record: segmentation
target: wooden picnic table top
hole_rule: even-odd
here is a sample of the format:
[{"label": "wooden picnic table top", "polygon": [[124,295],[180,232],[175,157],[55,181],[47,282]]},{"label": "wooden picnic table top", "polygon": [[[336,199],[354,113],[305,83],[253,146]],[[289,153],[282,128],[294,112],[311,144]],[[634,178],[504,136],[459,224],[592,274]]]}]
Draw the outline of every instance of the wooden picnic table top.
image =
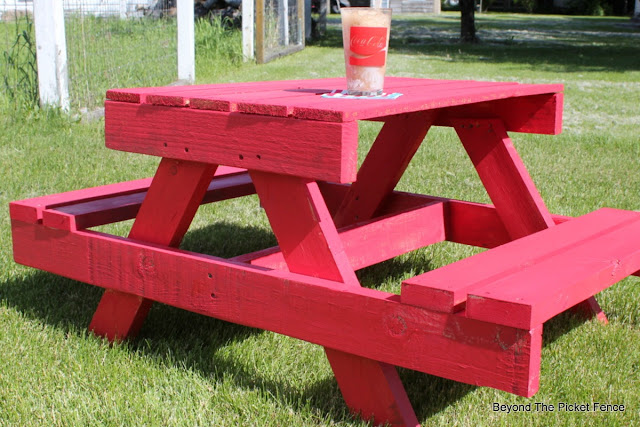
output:
[{"label": "wooden picnic table top", "polygon": [[321,96],[334,90],[346,90],[346,78],[338,78],[217,84],[120,89],[115,89],[107,91],[107,99],[113,101],[180,107],[227,112],[235,112],[336,122],[372,119],[393,115],[526,96],[562,93],[563,84],[523,84],[515,82],[498,82],[463,80],[440,80],[419,78],[387,77],[385,81],[385,93],[402,93],[397,99],[347,99],[329,98]]},{"label": "wooden picnic table top", "polygon": [[192,161],[196,161],[344,183],[354,181],[357,173],[358,120],[377,120],[388,121],[403,116],[409,120],[388,136],[393,139],[403,138],[403,134],[421,128],[427,121],[434,125],[452,126],[459,119],[499,119],[507,131],[549,134],[557,134],[561,132],[563,89],[562,84],[522,84],[514,82],[490,82],[390,77],[385,80],[387,93],[402,93],[396,99],[339,99],[322,95],[345,88],[346,79],[339,78],[122,89],[108,90],[105,106],[105,138],[107,147],[118,150]]}]

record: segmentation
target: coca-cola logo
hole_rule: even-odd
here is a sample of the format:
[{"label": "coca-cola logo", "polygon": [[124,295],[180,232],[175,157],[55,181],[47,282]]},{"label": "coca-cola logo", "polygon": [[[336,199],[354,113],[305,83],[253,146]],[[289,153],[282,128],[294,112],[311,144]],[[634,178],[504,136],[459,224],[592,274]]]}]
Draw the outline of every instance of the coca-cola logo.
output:
[{"label": "coca-cola logo", "polygon": [[350,65],[369,66],[384,66],[386,57],[387,37],[388,29],[385,27],[359,27],[355,26],[350,28],[350,48],[351,54],[349,60]]}]

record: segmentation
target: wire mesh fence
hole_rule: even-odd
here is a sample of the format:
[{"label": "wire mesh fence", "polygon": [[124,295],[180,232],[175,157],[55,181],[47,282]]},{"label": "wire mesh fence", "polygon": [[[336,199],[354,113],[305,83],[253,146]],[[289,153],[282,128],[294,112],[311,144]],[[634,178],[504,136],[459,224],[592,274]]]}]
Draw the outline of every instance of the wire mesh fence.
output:
[{"label": "wire mesh fence", "polygon": [[64,0],[70,98],[72,109],[91,108],[102,105],[105,92],[110,88],[121,87],[167,85],[176,79],[177,55],[176,38],[177,30],[172,9],[155,8],[156,2],[143,2],[112,0]]},{"label": "wire mesh fence", "polygon": [[[64,7],[70,104],[73,110],[92,109],[103,104],[106,90],[115,87],[166,85],[176,80],[177,60],[177,27],[173,2],[169,0],[63,0]],[[5,98],[16,101],[16,94],[21,94],[27,88],[32,96],[34,81],[37,101],[36,53],[33,26],[33,0],[0,0],[0,51],[2,55],[2,92]]]},{"label": "wire mesh fence", "polygon": [[258,63],[264,63],[276,58],[304,48],[304,0],[256,0],[256,55]]},{"label": "wire mesh fence", "polygon": [[0,102],[9,104],[15,107],[27,107],[37,105],[38,101],[38,85],[36,69],[36,49],[33,22],[33,2],[0,0],[0,52],[2,56],[0,60],[1,70],[0,79]]}]

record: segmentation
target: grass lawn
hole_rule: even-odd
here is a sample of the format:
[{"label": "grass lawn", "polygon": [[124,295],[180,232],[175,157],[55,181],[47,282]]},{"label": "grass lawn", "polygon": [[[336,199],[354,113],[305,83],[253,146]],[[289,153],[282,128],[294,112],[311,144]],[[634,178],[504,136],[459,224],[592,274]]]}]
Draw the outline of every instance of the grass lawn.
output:
[{"label": "grass lawn", "polygon": [[[0,425],[334,425],[355,426],[367,424],[352,418],[344,404],[321,347],[265,331],[235,325],[158,304],[154,306],[137,340],[112,345],[85,332],[101,294],[100,289],[15,264],[12,259],[8,203],[14,200],[150,176],[158,164],[157,158],[116,152],[104,148],[103,122],[86,123],[49,112],[16,115],[0,95],[0,266]],[[439,16],[402,16],[393,18],[388,74],[412,77],[515,81],[531,83],[565,83],[564,131],[558,136],[512,134],[513,140],[551,212],[579,216],[603,206],[640,210],[640,107],[640,28],[631,26],[629,19],[526,15],[484,14],[477,16],[481,44],[467,46],[458,44],[459,14],[445,13]],[[611,323],[606,326],[564,314],[545,324],[540,391],[530,400],[487,388],[480,388],[406,370],[400,373],[422,425],[564,425],[621,426],[640,425],[640,286],[637,277],[627,279],[597,296]],[[202,33],[198,44],[197,83],[328,77],[341,76],[344,68],[338,19],[332,16],[326,38],[296,54],[262,65],[240,64]],[[256,196],[201,207],[181,248],[227,257],[275,244]],[[488,198],[452,129],[436,128],[431,130],[399,185],[399,189],[487,203]],[[476,253],[480,250],[444,242],[358,272],[362,285],[398,293],[401,280]],[[557,410],[560,402],[625,404],[625,413],[590,412],[580,413]],[[554,404],[556,410],[507,414],[493,411],[492,404]],[[381,124],[360,123],[362,160]],[[114,234],[126,235],[131,221],[101,228]]]}]

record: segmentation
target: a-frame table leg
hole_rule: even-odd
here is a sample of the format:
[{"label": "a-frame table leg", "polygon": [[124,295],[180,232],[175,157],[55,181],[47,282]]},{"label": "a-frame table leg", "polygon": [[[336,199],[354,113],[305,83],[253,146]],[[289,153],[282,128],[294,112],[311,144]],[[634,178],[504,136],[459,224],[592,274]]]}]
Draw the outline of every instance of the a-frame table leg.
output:
[{"label": "a-frame table leg", "polygon": [[418,112],[394,116],[387,119],[358,172],[357,179],[350,188],[334,217],[335,224],[338,228],[369,219],[373,217],[385,199],[394,189],[404,173],[409,163],[424,139],[435,117],[435,112]]},{"label": "a-frame table leg", "polygon": [[[147,194],[141,206],[129,235],[130,238],[150,243],[178,247],[192,220],[216,171],[217,166],[203,163],[181,161],[164,158],[160,163]],[[137,334],[151,306],[151,301],[137,296],[117,291],[106,290],[100,302],[89,327],[91,331],[110,340],[123,339]],[[154,267],[145,265],[145,260],[138,260],[141,274]]]},{"label": "a-frame table leg", "polygon": [[[348,261],[333,221],[316,183],[305,179],[252,171],[251,176],[290,271],[297,273],[338,281],[353,286],[360,286],[353,270]],[[394,366],[331,349],[324,348],[346,403],[351,410],[366,419],[373,419],[375,423],[387,423],[392,425],[415,426],[419,424]]]},{"label": "a-frame table leg", "polygon": [[[469,119],[454,119],[452,123],[501,219],[511,238],[516,239],[542,230],[555,225],[551,216],[507,133],[502,121],[494,119],[473,120]],[[586,313],[589,313],[603,323],[607,323],[607,319],[594,296],[575,307]]]}]

